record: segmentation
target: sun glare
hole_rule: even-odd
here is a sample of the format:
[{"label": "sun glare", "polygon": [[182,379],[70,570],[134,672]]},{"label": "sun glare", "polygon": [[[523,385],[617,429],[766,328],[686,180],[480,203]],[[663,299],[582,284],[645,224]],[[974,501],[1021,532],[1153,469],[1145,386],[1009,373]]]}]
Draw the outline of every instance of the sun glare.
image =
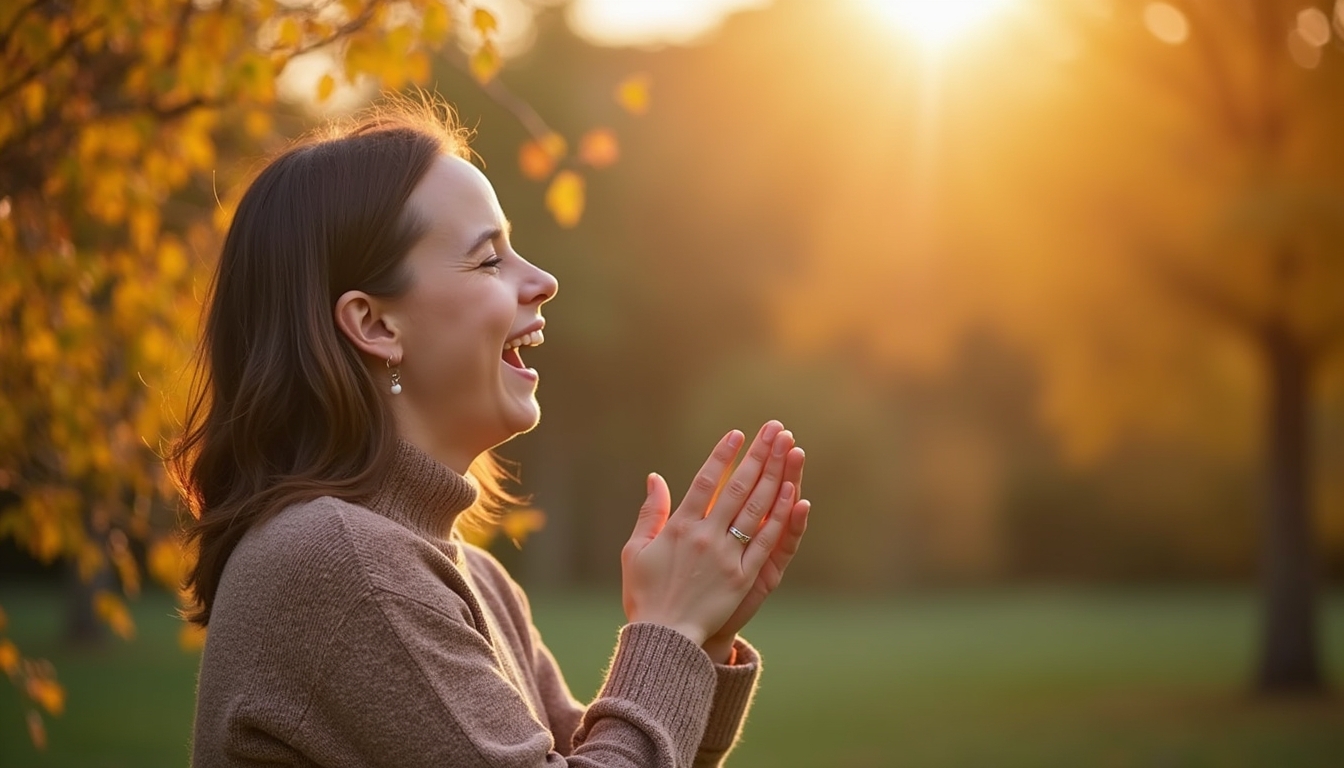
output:
[{"label": "sun glare", "polygon": [[993,16],[1004,9],[1013,0],[867,0],[879,15],[931,52],[938,52],[954,41],[989,21]]}]

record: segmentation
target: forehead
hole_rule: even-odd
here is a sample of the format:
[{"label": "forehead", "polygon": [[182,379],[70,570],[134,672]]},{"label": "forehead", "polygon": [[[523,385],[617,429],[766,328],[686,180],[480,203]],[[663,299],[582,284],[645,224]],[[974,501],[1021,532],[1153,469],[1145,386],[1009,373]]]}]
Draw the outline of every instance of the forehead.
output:
[{"label": "forehead", "polygon": [[502,226],[504,218],[492,186],[479,169],[461,158],[445,155],[438,157],[409,197],[408,204],[420,217],[427,226],[427,236],[465,248],[484,231]]}]

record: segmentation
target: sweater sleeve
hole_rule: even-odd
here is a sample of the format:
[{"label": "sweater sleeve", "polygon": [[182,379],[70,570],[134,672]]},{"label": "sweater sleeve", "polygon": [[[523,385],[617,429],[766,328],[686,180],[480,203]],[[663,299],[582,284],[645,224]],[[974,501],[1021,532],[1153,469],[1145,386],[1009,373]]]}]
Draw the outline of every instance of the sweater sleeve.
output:
[{"label": "sweater sleeve", "polygon": [[708,724],[694,760],[694,768],[718,768],[735,745],[754,693],[761,666],[759,652],[742,638],[735,640],[735,665],[725,665],[715,664],[716,686]]},{"label": "sweater sleeve", "polygon": [[407,595],[377,591],[366,609],[352,611],[326,651],[323,671],[295,740],[308,746],[308,757],[321,764],[396,764],[400,766],[480,766],[484,768],[531,768],[545,766],[672,768],[692,765],[709,717],[716,684],[714,665],[690,640],[671,629],[651,624],[630,624],[622,632],[608,677],[598,698],[589,706],[575,735],[572,752],[565,757],[523,693],[503,673],[494,649],[461,613],[426,604]]},{"label": "sweater sleeve", "polygon": [[[740,638],[735,643],[736,663],[732,665],[714,664],[715,684],[707,726],[697,749],[693,763],[696,768],[712,768],[720,766],[735,745],[754,694],[760,671],[760,656],[755,648]],[[566,742],[584,717],[585,709],[572,695],[554,658],[542,640],[538,631],[532,627],[533,645],[536,652],[533,664],[548,718],[560,742],[556,747],[567,753],[572,747]]]}]

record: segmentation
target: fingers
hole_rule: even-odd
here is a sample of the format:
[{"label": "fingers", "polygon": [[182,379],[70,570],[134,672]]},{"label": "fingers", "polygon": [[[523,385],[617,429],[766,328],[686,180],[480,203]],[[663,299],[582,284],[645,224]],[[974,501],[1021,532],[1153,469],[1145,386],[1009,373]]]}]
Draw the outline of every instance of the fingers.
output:
[{"label": "fingers", "polygon": [[704,464],[693,479],[686,495],[673,515],[677,517],[689,517],[694,520],[702,519],[706,510],[737,455],[745,436],[739,430],[731,430],[717,444]]},{"label": "fingers", "polygon": [[792,516],[790,512],[794,504],[793,499],[797,488],[790,482],[784,482],[778,490],[768,518],[746,546],[742,561],[743,569],[754,577],[771,557],[784,532],[785,526]]},{"label": "fingers", "polygon": [[[783,430],[781,422],[772,420],[763,425],[744,458],[728,480],[707,516],[725,529],[741,509],[757,486],[763,471],[772,457],[772,447]],[[774,483],[765,492],[766,499],[763,504],[768,508],[778,487],[778,471]]]},{"label": "fingers", "polygon": [[665,524],[670,510],[670,493],[665,480],[656,473],[651,473],[647,479],[647,494],[645,502],[640,509],[636,524],[627,545],[633,552],[637,552],[660,532]]},{"label": "fingers", "polygon": [[797,498],[802,496],[802,477],[806,456],[802,448],[794,447],[788,454],[783,475],[783,479],[794,484]]},{"label": "fingers", "polygon": [[[775,501],[781,483],[787,479],[788,461],[794,450],[794,440],[791,432],[784,430],[776,435],[768,458],[754,487],[739,509],[735,506],[731,508],[731,525],[747,535],[755,535]],[[725,492],[716,503],[716,511],[721,504],[732,503]],[[715,510],[710,512],[711,519],[717,514]],[[795,493],[798,485],[794,482]]]}]

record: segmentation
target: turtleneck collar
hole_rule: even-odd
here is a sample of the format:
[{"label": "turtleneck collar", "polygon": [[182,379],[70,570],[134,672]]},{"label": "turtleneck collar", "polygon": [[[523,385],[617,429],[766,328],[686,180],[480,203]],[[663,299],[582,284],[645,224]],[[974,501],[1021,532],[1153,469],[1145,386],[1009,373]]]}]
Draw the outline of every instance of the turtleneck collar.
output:
[{"label": "turtleneck collar", "polygon": [[472,505],[477,499],[477,487],[471,481],[440,463],[417,447],[403,439],[398,441],[396,452],[381,488],[367,503],[369,508],[422,534],[441,539],[448,539],[457,515]]}]

